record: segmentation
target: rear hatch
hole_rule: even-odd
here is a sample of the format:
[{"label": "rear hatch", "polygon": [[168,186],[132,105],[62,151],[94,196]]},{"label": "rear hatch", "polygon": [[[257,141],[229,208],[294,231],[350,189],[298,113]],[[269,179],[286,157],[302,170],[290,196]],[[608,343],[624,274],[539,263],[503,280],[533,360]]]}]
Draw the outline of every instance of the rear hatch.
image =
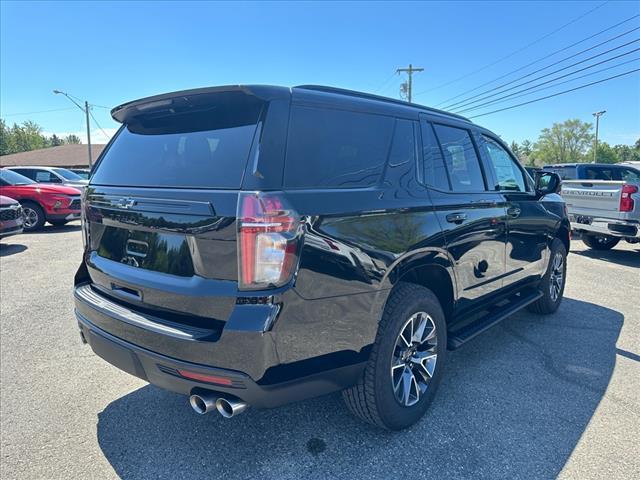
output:
[{"label": "rear hatch", "polygon": [[257,143],[256,138],[268,102],[246,91],[237,88],[228,90],[188,93],[173,97],[163,96],[118,107],[111,114],[124,124],[97,164],[86,192],[85,210],[86,262],[92,287],[115,300],[157,313],[162,310],[188,317],[190,322],[213,318],[226,321],[234,306],[237,292],[238,269],[236,231],[236,214],[239,192],[250,156]]},{"label": "rear hatch", "polygon": [[619,217],[620,201],[623,186],[626,182],[620,181],[586,180],[564,180],[562,184],[561,194],[566,203],[569,213],[578,216],[615,218]]}]

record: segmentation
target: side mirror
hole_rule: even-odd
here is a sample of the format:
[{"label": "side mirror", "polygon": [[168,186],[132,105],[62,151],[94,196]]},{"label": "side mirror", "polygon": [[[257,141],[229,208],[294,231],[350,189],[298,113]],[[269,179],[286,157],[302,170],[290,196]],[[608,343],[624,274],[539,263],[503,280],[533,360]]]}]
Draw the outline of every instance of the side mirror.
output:
[{"label": "side mirror", "polygon": [[554,193],[559,193],[561,188],[561,179],[557,173],[551,172],[542,171],[537,174],[535,180],[535,187],[538,194],[542,196]]}]

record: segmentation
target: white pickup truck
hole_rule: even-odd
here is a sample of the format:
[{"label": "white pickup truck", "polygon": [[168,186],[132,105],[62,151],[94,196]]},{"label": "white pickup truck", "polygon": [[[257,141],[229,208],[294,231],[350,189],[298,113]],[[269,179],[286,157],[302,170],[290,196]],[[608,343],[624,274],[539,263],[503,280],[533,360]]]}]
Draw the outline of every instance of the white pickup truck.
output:
[{"label": "white pickup truck", "polygon": [[633,166],[625,165],[585,164],[564,164],[560,165],[547,166],[543,169],[556,172],[563,178],[561,194],[566,203],[572,230],[580,233],[584,242],[591,248],[599,250],[607,250],[613,248],[622,238],[631,243],[640,243],[640,170]]}]

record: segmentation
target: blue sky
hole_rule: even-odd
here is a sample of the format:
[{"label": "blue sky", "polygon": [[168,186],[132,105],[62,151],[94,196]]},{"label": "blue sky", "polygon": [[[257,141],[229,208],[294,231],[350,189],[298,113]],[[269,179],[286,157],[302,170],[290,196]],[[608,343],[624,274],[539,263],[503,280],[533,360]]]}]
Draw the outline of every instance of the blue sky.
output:
[{"label": "blue sky", "polygon": [[[73,132],[84,137],[83,114],[60,95],[52,95],[52,89],[61,89],[97,105],[111,107],[129,100],[163,92],[211,85],[249,83],[292,85],[310,83],[323,84],[396,96],[402,77],[392,75],[396,68],[412,63],[426,70],[414,76],[414,102],[432,106],[640,13],[640,1],[611,1],[555,33],[547,35],[605,2],[537,2],[315,3],[87,2],[1,2],[0,7],[0,116],[10,123],[33,119],[47,131],[62,134]],[[640,73],[634,74],[538,103],[475,119],[507,140],[537,139],[540,129],[571,117],[591,122],[593,111],[608,110],[601,120],[600,138],[612,144],[633,143],[640,135]],[[635,59],[632,63],[523,98],[496,105],[494,109],[570,88],[640,67],[640,51],[583,73]],[[639,26],[640,17],[519,73],[526,73]],[[106,108],[95,107],[92,112],[108,135],[117,127]],[[640,29],[576,59],[580,60],[640,37]],[[446,86],[440,86],[518,51],[522,51],[481,71]],[[589,63],[640,47],[638,42]],[[104,142],[104,136],[93,123],[94,141]],[[61,111],[23,115],[19,113],[69,108]]]}]

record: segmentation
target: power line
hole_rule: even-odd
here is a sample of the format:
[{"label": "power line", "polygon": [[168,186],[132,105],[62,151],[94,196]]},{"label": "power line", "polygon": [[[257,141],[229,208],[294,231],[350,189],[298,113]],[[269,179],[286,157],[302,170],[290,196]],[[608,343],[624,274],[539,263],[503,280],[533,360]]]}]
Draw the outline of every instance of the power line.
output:
[{"label": "power line", "polygon": [[382,90],[389,82],[392,79],[396,76],[397,72],[394,71],[379,87],[372,92],[372,93],[376,93]]},{"label": "power line", "polygon": [[[555,55],[587,41],[634,19],[640,17],[639,13],[618,23],[585,38],[537,59],[527,64],[484,83],[445,100],[435,105],[437,106],[441,105],[481,88],[525,69],[531,66]],[[424,92],[419,92],[418,94],[426,93]]]},{"label": "power line", "polygon": [[[489,102],[484,106],[494,105],[537,93],[541,91],[556,87],[564,84],[573,82],[580,79],[595,75],[602,72],[612,70],[636,61],[640,61],[640,57],[639,57],[625,61],[613,66],[600,69],[583,75],[550,85],[545,86],[541,88],[536,88],[540,86],[532,87],[536,89],[528,91],[507,99],[504,96]],[[475,110],[483,107],[480,106],[476,106],[462,111],[463,112]]]},{"label": "power line", "polygon": [[[513,83],[528,77],[571,59],[579,56],[587,52],[598,48],[603,45],[608,43],[628,34],[640,29],[640,26],[611,38],[593,46],[554,62],[544,67],[538,69],[507,82],[492,88],[453,103],[443,108],[451,108],[456,106],[460,106],[461,103],[467,102],[487,93],[500,89]],[[596,57],[592,57],[582,60],[582,63]],[[596,56],[608,53],[611,49]],[[623,47],[629,44],[625,44],[614,49]]]},{"label": "power line", "polygon": [[89,114],[95,123],[105,136],[108,140],[109,136],[101,126],[96,119],[91,111],[89,111]]},{"label": "power line", "polygon": [[593,12],[597,10],[609,2],[611,0],[608,0],[597,6],[547,34],[522,47],[499,59],[493,62],[462,76],[422,92],[420,93],[425,93],[431,91],[450,85],[489,68],[523,51],[560,31],[578,21]]},{"label": "power line", "polygon": [[404,91],[406,94],[408,102],[411,103],[412,101],[412,77],[414,73],[424,72],[424,68],[417,67],[413,67],[412,64],[409,64],[408,68],[398,68],[396,71],[397,74],[404,73],[408,74],[408,83],[403,83],[401,87],[401,91]]},{"label": "power line", "polygon": [[67,107],[69,108],[65,108],[46,110],[36,111],[19,113],[15,113],[0,115],[4,117],[16,116],[31,115],[45,113],[56,112],[63,111],[72,110],[75,108],[73,107]]},{"label": "power line", "polygon": [[640,71],[640,68],[632,70],[620,74],[596,81],[567,90],[559,92],[525,102],[500,109],[488,112],[483,113],[469,117],[470,119],[477,118],[515,108],[533,103],[554,97],[568,93],[611,80]]},{"label": "power line", "polygon": [[[640,41],[640,37],[631,41],[595,55],[561,68],[540,76],[534,78],[503,90],[480,98],[460,104],[460,102],[445,107],[445,109],[451,108],[457,105],[456,109],[458,109],[504,93],[512,90],[521,86],[526,85],[559,72],[563,71],[586,62],[595,58],[600,57],[614,51]],[[482,93],[488,93],[497,89],[491,89]],[[519,79],[521,79],[531,75],[527,75]]]},{"label": "power line", "polygon": [[[625,56],[637,52],[640,48],[635,49],[609,58],[593,64],[546,81],[518,91],[514,92],[510,94],[472,107],[460,109],[454,109],[454,113],[459,113],[480,108],[493,103],[497,100],[500,100],[511,97],[518,94],[556,81],[597,66]],[[470,103],[476,103],[475,101]]]}]

